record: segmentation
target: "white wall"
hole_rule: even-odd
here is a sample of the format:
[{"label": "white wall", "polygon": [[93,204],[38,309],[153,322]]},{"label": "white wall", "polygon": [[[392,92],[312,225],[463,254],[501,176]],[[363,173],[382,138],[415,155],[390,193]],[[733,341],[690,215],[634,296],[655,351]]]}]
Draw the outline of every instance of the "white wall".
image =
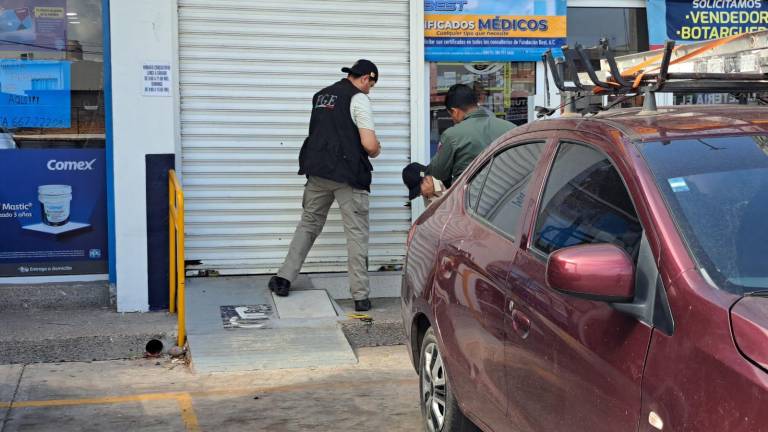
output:
[{"label": "white wall", "polygon": [[178,98],[177,79],[172,82],[173,97],[143,97],[142,67],[145,62],[169,63],[176,68],[175,28],[176,16],[176,0],[111,0],[110,5],[113,106],[113,127],[115,202],[117,309],[123,312],[148,310],[147,232],[146,215],[145,154],[174,153],[176,148],[176,110]]},{"label": "white wall", "polygon": [[[410,35],[411,63],[410,67],[411,79],[411,114],[410,118],[411,124],[411,162],[417,162],[428,165],[430,159],[429,148],[430,137],[429,122],[429,100],[430,96],[429,75],[429,66],[425,61],[424,32],[423,28],[424,16],[424,6],[422,1],[411,1],[411,22]],[[422,199],[411,200],[412,222],[426,209]]]},{"label": "white wall", "polygon": [[[550,108],[558,108],[562,102],[558,90],[550,73],[545,73],[545,62],[537,62],[536,67],[536,72],[537,76],[536,83],[536,90],[533,103],[531,110],[532,120],[536,120],[536,114],[532,107],[539,106]],[[558,112],[552,117],[557,117],[559,114],[559,109]],[[547,89],[549,92],[549,98],[547,98]],[[549,82],[549,86],[547,88],[547,81]],[[544,79],[546,75],[547,80]]]}]

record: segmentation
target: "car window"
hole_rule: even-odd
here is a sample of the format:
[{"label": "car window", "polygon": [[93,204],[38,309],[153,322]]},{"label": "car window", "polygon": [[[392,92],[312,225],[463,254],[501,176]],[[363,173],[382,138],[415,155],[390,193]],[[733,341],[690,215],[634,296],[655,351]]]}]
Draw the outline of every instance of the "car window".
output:
[{"label": "car window", "polygon": [[475,209],[477,205],[478,198],[489,172],[491,167],[491,163],[489,161],[482,169],[470,182],[468,190],[468,195],[467,206],[471,209]]},{"label": "car window", "polygon": [[519,145],[508,149],[496,155],[493,160],[489,173],[482,190],[476,210],[476,214],[503,232],[513,236],[516,225],[521,213],[528,184],[544,147],[544,142]]},{"label": "car window", "polygon": [[579,144],[563,143],[560,147],[547,182],[538,217],[534,239],[534,247],[548,254],[565,247],[591,243],[612,243],[624,249],[631,257],[636,257],[642,234],[641,226],[628,192],[618,173],[606,156],[593,148]]},{"label": "car window", "polygon": [[768,252],[768,222],[768,136],[735,136],[687,139],[683,138],[660,142],[637,143],[651,171],[680,232],[693,256],[717,286],[740,295],[768,289],[768,266],[764,265]]}]

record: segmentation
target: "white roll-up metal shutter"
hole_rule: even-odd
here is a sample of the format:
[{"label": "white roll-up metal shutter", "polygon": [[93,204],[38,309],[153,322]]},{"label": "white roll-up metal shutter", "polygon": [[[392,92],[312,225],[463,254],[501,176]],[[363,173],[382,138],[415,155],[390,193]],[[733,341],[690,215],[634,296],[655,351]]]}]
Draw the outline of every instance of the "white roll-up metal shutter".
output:
[{"label": "white roll-up metal shutter", "polygon": [[[304,178],[297,175],[299,149],[307,134],[312,94],[343,77],[340,67],[352,65],[357,58],[368,58],[379,66],[381,79],[370,95],[378,134],[384,148],[381,156],[373,161],[374,168],[371,201],[370,268],[401,263],[411,216],[400,172],[410,159],[409,0],[288,0],[280,2],[261,2],[253,0],[179,0],[179,40],[181,109],[182,175],[186,199],[186,258],[194,262],[190,269],[215,270],[222,274],[273,273],[282,262],[300,216]],[[338,207],[335,203],[323,233],[318,239],[305,264],[304,271],[346,271],[346,243]]]}]

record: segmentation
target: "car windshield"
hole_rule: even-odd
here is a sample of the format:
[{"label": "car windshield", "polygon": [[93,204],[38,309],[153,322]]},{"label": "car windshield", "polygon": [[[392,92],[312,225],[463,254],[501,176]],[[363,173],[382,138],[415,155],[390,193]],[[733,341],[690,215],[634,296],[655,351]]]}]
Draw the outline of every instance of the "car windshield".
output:
[{"label": "car windshield", "polygon": [[738,136],[728,137],[674,140],[662,142],[642,143],[638,145],[651,169],[681,232],[699,265],[717,285],[731,292],[740,293],[768,290],[768,189],[768,136]]}]

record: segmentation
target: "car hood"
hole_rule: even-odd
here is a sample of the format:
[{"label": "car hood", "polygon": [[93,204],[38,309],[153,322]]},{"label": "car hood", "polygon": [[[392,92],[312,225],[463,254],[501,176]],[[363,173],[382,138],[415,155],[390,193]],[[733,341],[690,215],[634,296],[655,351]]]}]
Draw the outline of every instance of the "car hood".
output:
[{"label": "car hood", "polygon": [[742,355],[768,372],[768,297],[762,296],[745,296],[735,303],[731,310],[731,319],[733,336],[737,346]]}]

